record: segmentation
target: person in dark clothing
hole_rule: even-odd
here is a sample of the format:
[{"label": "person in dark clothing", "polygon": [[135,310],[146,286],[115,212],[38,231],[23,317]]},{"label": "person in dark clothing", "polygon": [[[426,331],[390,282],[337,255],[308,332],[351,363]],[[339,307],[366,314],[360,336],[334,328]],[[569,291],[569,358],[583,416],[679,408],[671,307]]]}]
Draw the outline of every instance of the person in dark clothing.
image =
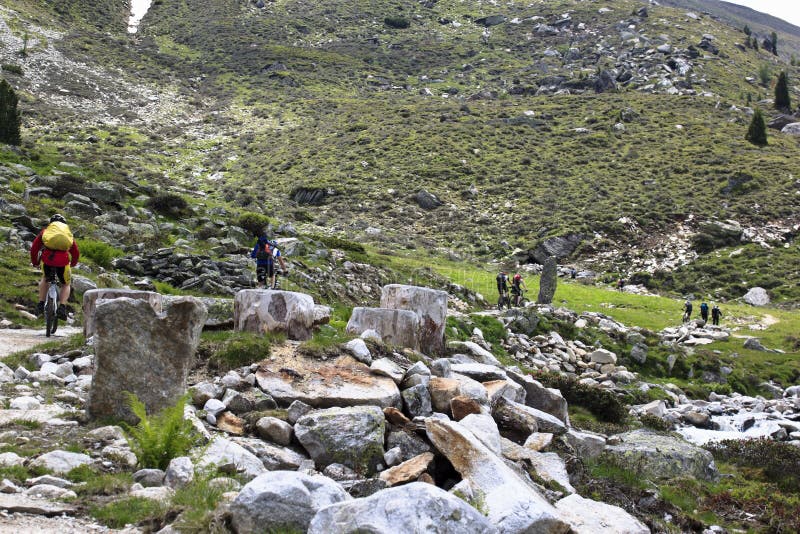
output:
[{"label": "person in dark clothing", "polygon": [[700,306],[700,310],[701,318],[703,322],[707,322],[708,320],[709,308],[707,303],[706,302],[702,302]]},{"label": "person in dark clothing", "polygon": [[499,295],[498,304],[498,309],[502,310],[504,304],[510,308],[510,300],[508,295],[509,291],[509,281],[507,273],[505,271],[501,271],[496,277],[497,287]]},{"label": "person in dark clothing", "polygon": [[275,259],[279,262],[284,275],[287,271],[286,265],[276,242],[268,239],[266,236],[261,236],[255,245],[250,255],[252,258],[256,259],[256,270],[258,287],[263,288],[269,279],[268,289],[274,289],[276,277],[275,264]]},{"label": "person in dark clothing", "polygon": [[711,314],[712,320],[713,325],[719,325],[719,321],[722,315],[721,311],[718,306],[714,304],[711,310]]},{"label": "person in dark clothing", "polygon": [[687,322],[690,320],[693,307],[691,301],[687,299],[684,304],[684,307],[683,322]]}]

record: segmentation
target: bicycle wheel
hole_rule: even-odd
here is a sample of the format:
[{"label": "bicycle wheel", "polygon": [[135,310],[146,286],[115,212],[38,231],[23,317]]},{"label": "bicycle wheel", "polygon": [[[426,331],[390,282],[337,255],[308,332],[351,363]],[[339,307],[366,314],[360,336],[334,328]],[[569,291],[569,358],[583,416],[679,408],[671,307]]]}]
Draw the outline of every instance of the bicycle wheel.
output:
[{"label": "bicycle wheel", "polygon": [[58,318],[57,319],[57,314],[56,305],[54,300],[48,298],[45,303],[45,307],[44,312],[46,324],[46,337],[50,337],[50,335],[56,331]]}]

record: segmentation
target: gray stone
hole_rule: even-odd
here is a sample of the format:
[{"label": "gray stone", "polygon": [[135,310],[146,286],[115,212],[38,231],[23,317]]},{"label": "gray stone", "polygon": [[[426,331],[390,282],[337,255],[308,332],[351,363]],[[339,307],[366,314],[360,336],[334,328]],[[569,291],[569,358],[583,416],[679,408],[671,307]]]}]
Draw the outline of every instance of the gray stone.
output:
[{"label": "gray stone", "polygon": [[479,494],[488,518],[501,532],[533,532],[545,534],[566,533],[570,527],[560,519],[559,514],[533,487],[484,445],[470,432],[459,423],[429,418],[425,421],[427,434],[433,444],[450,462],[472,489],[473,494]]},{"label": "gray stone", "polygon": [[754,306],[764,306],[770,303],[770,298],[767,292],[764,288],[758,287],[754,287],[749,290],[743,297],[744,302]]},{"label": "gray stone", "polygon": [[523,438],[535,432],[547,432],[559,435],[566,433],[567,427],[561,420],[547,413],[532,407],[501,398],[493,408],[492,414],[500,427],[517,433]]},{"label": "gray stone", "polygon": [[[234,324],[234,300],[230,298],[217,298],[216,297],[197,297],[200,302],[205,306],[208,313],[204,326],[210,328],[232,328]],[[170,306],[182,297],[170,295],[163,295],[163,311],[168,311]]]},{"label": "gray stone", "polygon": [[794,122],[787,124],[781,128],[780,132],[789,135],[800,136],[800,122]]},{"label": "gray stone", "polygon": [[642,343],[638,343],[633,345],[630,352],[631,359],[640,364],[644,364],[646,362],[648,349],[647,345]]},{"label": "gray stone", "polygon": [[133,478],[134,482],[138,483],[145,487],[156,487],[164,485],[165,472],[159,469],[142,469],[133,473]]},{"label": "gray stone", "polygon": [[554,507],[561,513],[561,517],[570,524],[573,534],[595,534],[601,532],[609,534],[649,534],[650,529],[637,519],[621,508],[616,506],[584,498],[574,493],[557,502]]},{"label": "gray stone", "polygon": [[197,467],[201,469],[215,466],[225,473],[238,473],[248,479],[252,479],[266,471],[265,466],[259,458],[236,443],[220,437],[216,437],[211,442],[209,446],[200,450],[201,454],[196,463]]},{"label": "gray stone", "polygon": [[556,257],[550,256],[544,261],[542,273],[540,279],[540,287],[537,299],[537,304],[551,304],[554,297],[557,285],[557,266]]},{"label": "gray stone", "polygon": [[500,367],[501,364],[492,353],[474,342],[468,341],[463,342],[459,341],[452,341],[448,343],[448,347],[455,350],[462,350],[468,354],[472,359],[479,363]]},{"label": "gray stone", "polygon": [[312,463],[307,457],[291,449],[273,444],[260,439],[248,438],[236,438],[241,445],[245,446],[255,454],[267,470],[271,471],[282,470],[298,470],[305,464]]},{"label": "gray stone", "polygon": [[92,458],[85,454],[70,452],[69,451],[55,450],[41,455],[30,462],[30,467],[39,467],[47,469],[57,474],[64,474],[77,467],[92,463]]},{"label": "gray stone", "polygon": [[412,418],[417,416],[426,417],[432,414],[431,398],[427,385],[419,384],[404,390],[401,393],[406,411]]},{"label": "gray stone", "polygon": [[211,399],[218,399],[222,394],[222,389],[217,385],[207,382],[203,382],[195,385],[189,389],[192,399],[192,404],[199,407],[204,406],[207,401]]},{"label": "gray stone", "polygon": [[255,376],[258,386],[280,404],[285,405],[297,400],[318,408],[337,406],[372,405],[384,407],[401,405],[400,391],[394,381],[388,378],[371,373],[370,368],[348,355],[340,357],[333,361],[322,361],[297,355],[288,355],[282,358],[276,358],[262,364]]},{"label": "gray stone", "polygon": [[57,503],[43,499],[38,499],[22,494],[4,494],[0,493],[0,509],[12,514],[17,513],[23,513],[35,515],[52,517],[64,514],[74,514],[76,510],[75,506],[63,503]]},{"label": "gray stone", "polygon": [[187,485],[194,479],[194,467],[190,458],[185,456],[173,458],[170,462],[165,473],[164,484],[173,489],[177,489]]},{"label": "gray stone", "polygon": [[67,480],[50,475],[41,476],[26,480],[25,484],[29,486],[34,486],[42,484],[50,485],[68,489],[73,487],[76,485],[74,483]]},{"label": "gray stone", "polygon": [[333,504],[352,499],[339,484],[328,478],[321,476],[309,476],[301,473],[286,471],[274,471],[259,476],[244,486],[230,506],[231,521],[237,534],[250,534],[289,529],[306,531],[312,519],[319,510]]},{"label": "gray stone", "polygon": [[383,376],[390,377],[397,385],[401,382],[405,374],[402,368],[397,364],[388,358],[384,357],[373,361],[370,366],[370,370],[374,373]]},{"label": "gray stone", "polygon": [[607,364],[617,364],[617,355],[611,351],[600,348],[602,349],[597,349],[590,353],[589,356],[590,361],[594,363]]},{"label": "gray stone", "polygon": [[147,301],[122,298],[113,300],[99,306],[95,309],[96,333],[95,347],[96,369],[93,377],[88,412],[93,418],[116,417],[135,424],[137,419],[130,410],[126,392],[134,393],[150,412],[156,412],[174,404],[186,390],[186,378],[192,365],[206,313],[204,307],[195,298],[187,297],[183,301],[174,304],[166,316],[157,316]]},{"label": "gray stone", "polygon": [[586,431],[578,431],[574,429],[570,429],[563,437],[575,450],[579,457],[589,459],[599,457],[603,452],[606,444],[606,440],[605,436]]},{"label": "gray stone", "polygon": [[366,498],[341,502],[322,509],[314,517],[308,530],[308,534],[327,534],[335,532],[341,534],[353,534],[365,532],[383,532],[397,534],[413,534],[425,532],[435,532],[439,534],[495,534],[497,530],[486,517],[464,501],[433,485],[420,482],[413,482],[409,484],[384,490]]},{"label": "gray stone", "polygon": [[256,430],[259,436],[263,439],[285,446],[290,444],[293,436],[293,426],[282,420],[274,417],[261,417],[256,424]]},{"label": "gray stone", "polygon": [[476,363],[451,364],[451,371],[471,378],[481,383],[491,381],[506,379],[506,373],[501,369],[496,366]]},{"label": "gray stone", "polygon": [[346,328],[347,333],[358,335],[367,330],[373,330],[379,333],[384,343],[419,350],[420,346],[419,341],[420,321],[418,315],[411,311],[380,308],[372,308],[354,307]]},{"label": "gray stone", "polygon": [[370,351],[363,339],[359,338],[356,338],[344,344],[344,348],[353,355],[355,359],[367,365],[371,365],[372,359]]},{"label": "gray stone", "polygon": [[299,400],[296,400],[292,402],[287,410],[287,423],[294,425],[297,421],[301,417],[312,411],[313,411],[313,407]]},{"label": "gray stone", "polygon": [[19,410],[23,411],[32,410],[37,410],[41,408],[41,402],[34,397],[26,396],[24,397],[19,397],[11,399],[9,404],[9,408],[13,410]]},{"label": "gray stone", "polygon": [[73,499],[77,498],[77,494],[71,490],[57,486],[46,484],[39,484],[31,487],[24,492],[25,495],[31,497],[55,500],[64,499]]},{"label": "gray stone", "polygon": [[157,313],[162,313],[163,309],[163,299],[161,295],[155,292],[124,289],[107,288],[87,290],[83,295],[82,307],[84,316],[83,332],[86,339],[95,334],[95,311],[98,303],[119,298],[123,298],[146,301],[153,309]]},{"label": "gray stone", "polygon": [[763,345],[758,338],[750,337],[745,340],[743,344],[744,348],[757,351],[766,352],[773,352],[764,346]]},{"label": "gray stone", "polygon": [[358,406],[347,408],[331,408],[310,413],[300,418],[293,429],[298,440],[308,452],[320,469],[332,463],[342,463],[362,473],[374,473],[378,464],[382,462],[384,450],[385,419],[382,410],[376,406]]},{"label": "gray stone", "polygon": [[25,463],[25,458],[21,457],[13,452],[5,452],[0,454],[0,467],[10,467],[21,466]]},{"label": "gray stone", "polygon": [[447,292],[423,287],[395,284],[391,284],[382,287],[381,308],[412,311],[419,317],[419,350],[426,354],[438,354],[444,350],[444,331],[447,314]]},{"label": "gray stone", "polygon": [[502,449],[500,440],[501,436],[496,422],[489,414],[469,414],[458,422],[475,435],[476,438],[490,450],[499,456],[502,452]]},{"label": "gray stone", "polygon": [[666,479],[681,476],[691,476],[705,480],[714,480],[719,476],[711,453],[682,439],[645,430],[636,430],[619,435],[620,443],[613,445],[607,445],[604,454],[613,460],[634,470],[642,476],[658,479]]},{"label": "gray stone", "polygon": [[569,425],[568,404],[559,390],[554,388],[548,388],[528,375],[524,375],[513,371],[508,371],[508,377],[524,388],[525,393],[524,402],[526,405],[550,414],[561,420],[565,425]]},{"label": "gray stone", "polygon": [[237,291],[234,302],[234,330],[258,333],[284,333],[292,340],[306,340],[310,338],[313,332],[315,316],[315,305],[312,297],[306,294],[288,291],[252,289]]},{"label": "gray stone", "polygon": [[386,447],[389,449],[399,448],[401,452],[401,460],[404,461],[423,453],[431,450],[430,446],[426,441],[415,434],[402,430],[390,430],[386,435]]},{"label": "gray stone", "polygon": [[574,493],[575,489],[571,485],[565,462],[555,453],[543,453],[528,447],[521,446],[505,438],[501,438],[503,456],[508,459],[517,462],[522,462],[529,465],[538,476],[544,480],[558,483],[566,492]]}]

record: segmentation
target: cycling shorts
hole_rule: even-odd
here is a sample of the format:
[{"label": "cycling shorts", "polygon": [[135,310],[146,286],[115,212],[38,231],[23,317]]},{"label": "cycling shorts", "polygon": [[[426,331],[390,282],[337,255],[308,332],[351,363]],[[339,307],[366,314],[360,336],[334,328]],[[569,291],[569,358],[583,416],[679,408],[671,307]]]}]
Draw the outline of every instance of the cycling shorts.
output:
[{"label": "cycling shorts", "polygon": [[69,285],[71,280],[71,270],[70,265],[62,266],[64,267],[50,266],[42,264],[42,271],[45,279],[49,279],[49,274],[51,271],[56,273],[59,281],[64,285]]},{"label": "cycling shorts", "polygon": [[262,266],[258,266],[256,270],[257,281],[260,283],[265,283],[267,278],[272,278],[274,274],[274,263],[269,263],[269,264]]}]

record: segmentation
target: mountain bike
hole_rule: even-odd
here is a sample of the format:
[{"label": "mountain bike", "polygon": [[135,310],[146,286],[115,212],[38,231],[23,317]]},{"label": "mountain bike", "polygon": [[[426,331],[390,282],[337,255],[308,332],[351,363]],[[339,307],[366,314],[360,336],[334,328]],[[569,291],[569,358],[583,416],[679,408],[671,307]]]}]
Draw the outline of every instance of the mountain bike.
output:
[{"label": "mountain bike", "polygon": [[526,291],[520,288],[519,293],[514,295],[512,298],[512,302],[514,307],[526,307],[530,300],[524,296]]},{"label": "mountain bike", "polygon": [[45,300],[44,312],[46,327],[46,337],[49,337],[56,332],[58,324],[58,315],[60,284],[56,271],[53,269],[47,269],[47,279],[48,287]]}]

